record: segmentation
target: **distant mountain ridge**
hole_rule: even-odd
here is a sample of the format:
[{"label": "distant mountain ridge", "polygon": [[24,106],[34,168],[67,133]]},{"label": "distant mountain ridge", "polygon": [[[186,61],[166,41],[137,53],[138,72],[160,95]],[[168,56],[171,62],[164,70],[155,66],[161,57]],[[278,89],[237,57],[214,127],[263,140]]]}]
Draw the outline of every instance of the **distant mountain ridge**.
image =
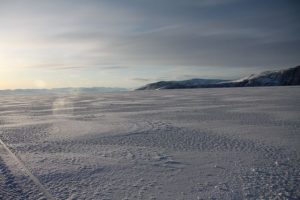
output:
[{"label": "distant mountain ridge", "polygon": [[230,87],[244,87],[267,86],[277,86],[296,85],[300,85],[300,65],[292,68],[280,70],[272,71],[266,71],[259,74],[253,74],[247,77],[241,78],[243,79],[233,80],[207,79],[193,79],[181,81],[162,81],[151,83],[137,89],[138,90],[151,90],[174,89],[197,88],[207,88]]},{"label": "distant mountain ridge", "polygon": [[118,88],[100,87],[85,87],[73,88],[69,87],[67,88],[62,88],[44,89],[24,89],[6,90],[0,90],[0,93],[18,93],[23,94],[42,93],[85,93],[104,92],[113,92],[124,91],[128,91],[127,89],[123,88]]}]

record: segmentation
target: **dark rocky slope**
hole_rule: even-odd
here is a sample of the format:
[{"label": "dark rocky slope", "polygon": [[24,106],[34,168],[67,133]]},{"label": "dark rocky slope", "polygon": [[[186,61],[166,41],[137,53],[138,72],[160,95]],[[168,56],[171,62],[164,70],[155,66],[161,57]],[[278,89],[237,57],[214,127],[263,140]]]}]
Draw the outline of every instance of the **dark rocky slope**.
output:
[{"label": "dark rocky slope", "polygon": [[148,84],[144,86],[137,89],[138,90],[150,90],[173,89],[196,88],[202,88],[225,87],[244,87],[267,86],[279,86],[296,85],[300,85],[300,66],[282,70],[273,71],[269,71],[263,72],[259,74],[253,74],[247,77],[241,79],[229,81],[216,79],[195,79],[180,81],[162,81]]}]

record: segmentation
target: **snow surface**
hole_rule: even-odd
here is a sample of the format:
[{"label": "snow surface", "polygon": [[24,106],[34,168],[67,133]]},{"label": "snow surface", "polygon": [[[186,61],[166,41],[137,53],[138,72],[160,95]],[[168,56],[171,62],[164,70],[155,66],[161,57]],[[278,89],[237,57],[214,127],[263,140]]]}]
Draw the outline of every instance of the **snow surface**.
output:
[{"label": "snow surface", "polygon": [[227,88],[151,91],[140,91],[116,93],[80,94],[2,95],[0,99],[0,183],[0,199],[154,199],[299,199],[300,195],[300,87],[262,87],[258,88]]}]

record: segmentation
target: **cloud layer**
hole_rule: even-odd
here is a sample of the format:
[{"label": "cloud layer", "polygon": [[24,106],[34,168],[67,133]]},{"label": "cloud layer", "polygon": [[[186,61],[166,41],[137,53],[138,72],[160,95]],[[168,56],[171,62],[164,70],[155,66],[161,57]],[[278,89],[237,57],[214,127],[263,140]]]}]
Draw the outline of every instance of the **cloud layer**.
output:
[{"label": "cloud layer", "polygon": [[[22,1],[12,0],[0,0],[0,49],[1,67],[25,67],[43,69],[91,69],[116,71],[125,69],[132,70],[129,79],[138,81],[158,78],[158,71],[153,73],[155,77],[144,74],[138,70],[145,70],[163,68],[167,71],[174,73],[182,66],[183,76],[189,76],[195,73],[207,75],[205,69],[215,70],[215,74],[221,76],[225,69],[237,69],[237,73],[252,68],[270,69],[279,66],[292,66],[300,63],[300,27],[299,2],[291,0],[269,0],[263,1],[255,0],[251,1],[243,0],[179,0],[161,0],[157,1],[141,0],[104,0],[100,1],[92,0],[83,1],[77,0],[70,0],[62,1],[58,0],[40,1],[26,0]],[[196,68],[188,72],[189,68]],[[177,78],[181,74],[175,74]]]}]

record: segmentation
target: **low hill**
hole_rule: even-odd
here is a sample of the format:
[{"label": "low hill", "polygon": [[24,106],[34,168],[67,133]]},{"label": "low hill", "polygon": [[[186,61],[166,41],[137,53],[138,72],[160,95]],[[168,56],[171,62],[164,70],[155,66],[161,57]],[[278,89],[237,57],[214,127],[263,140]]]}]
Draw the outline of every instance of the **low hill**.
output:
[{"label": "low hill", "polygon": [[174,89],[197,88],[202,88],[225,87],[244,87],[267,86],[277,86],[296,85],[300,85],[300,66],[282,70],[272,71],[266,71],[259,74],[253,74],[247,77],[242,78],[237,80],[231,80],[209,79],[195,79],[180,81],[162,81],[148,84],[144,86],[137,89],[138,90],[151,90]]}]

